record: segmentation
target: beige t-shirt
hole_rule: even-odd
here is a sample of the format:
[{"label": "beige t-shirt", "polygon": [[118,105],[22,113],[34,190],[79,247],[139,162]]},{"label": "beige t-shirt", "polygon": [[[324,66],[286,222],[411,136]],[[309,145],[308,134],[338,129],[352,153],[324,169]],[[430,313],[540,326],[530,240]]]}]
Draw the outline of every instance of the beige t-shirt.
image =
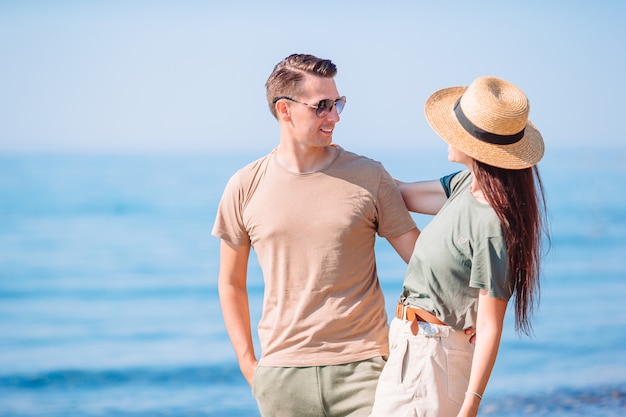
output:
[{"label": "beige t-shirt", "polygon": [[275,151],[239,170],[228,182],[218,209],[213,235],[237,245],[253,245],[264,276],[265,290],[262,316],[258,328],[262,352],[260,364],[266,366],[316,366],[342,364],[388,354],[387,337],[387,320],[383,295],[378,281],[374,252],[376,233],[383,237],[396,237],[416,227],[393,180],[380,163],[338,148],[338,152],[332,164],[322,172],[300,174],[287,171],[276,160]]}]

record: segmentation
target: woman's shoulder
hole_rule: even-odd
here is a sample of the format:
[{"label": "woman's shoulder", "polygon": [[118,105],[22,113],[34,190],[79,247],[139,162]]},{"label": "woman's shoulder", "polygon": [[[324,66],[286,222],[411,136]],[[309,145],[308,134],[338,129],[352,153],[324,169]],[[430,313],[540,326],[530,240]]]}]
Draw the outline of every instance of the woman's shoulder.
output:
[{"label": "woman's shoulder", "polygon": [[466,188],[471,184],[471,172],[468,170],[464,170],[462,171],[458,171],[447,175],[441,178],[440,181],[446,193],[447,197],[457,193]]}]

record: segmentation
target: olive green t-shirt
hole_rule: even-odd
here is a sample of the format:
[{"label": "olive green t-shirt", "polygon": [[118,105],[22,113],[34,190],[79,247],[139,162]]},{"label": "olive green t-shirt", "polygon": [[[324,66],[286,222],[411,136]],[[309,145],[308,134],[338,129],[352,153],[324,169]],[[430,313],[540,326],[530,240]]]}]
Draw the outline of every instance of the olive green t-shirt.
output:
[{"label": "olive green t-shirt", "polygon": [[476,319],[479,289],[487,290],[492,297],[497,297],[508,301],[512,294],[511,286],[507,277],[507,256],[503,231],[501,224],[494,210],[489,206],[481,203],[474,198],[469,190],[473,175],[468,171],[463,171],[451,177],[442,178],[442,183],[449,193],[449,198],[440,211],[424,229],[418,239],[407,269],[401,298],[408,304],[430,311],[447,324],[458,330],[476,326]]}]

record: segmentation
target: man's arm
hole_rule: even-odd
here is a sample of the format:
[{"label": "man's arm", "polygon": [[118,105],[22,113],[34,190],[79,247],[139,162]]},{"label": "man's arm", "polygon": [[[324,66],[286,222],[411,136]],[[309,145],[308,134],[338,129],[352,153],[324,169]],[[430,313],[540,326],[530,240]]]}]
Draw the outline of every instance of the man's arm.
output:
[{"label": "man's arm", "polygon": [[220,254],[220,265],[218,283],[218,288],[222,312],[226,328],[233,346],[239,363],[240,369],[250,386],[258,363],[254,351],[252,337],[248,295],[246,286],[248,261],[251,246],[237,246],[221,239]]},{"label": "man's arm", "polygon": [[414,182],[403,182],[395,179],[395,181],[402,195],[404,201],[409,211],[424,214],[429,214],[434,215],[439,211],[447,199],[445,192],[439,180],[422,181]]},{"label": "man's arm", "polygon": [[[406,183],[398,180],[394,180],[402,195],[405,205],[409,211],[424,214],[435,214],[441,209],[447,198],[443,188],[438,180]],[[419,229],[417,228],[402,235],[392,238],[387,239],[404,261],[408,263],[412,254],[416,241],[420,233]]]},{"label": "man's arm", "polygon": [[387,239],[392,246],[405,262],[408,263],[413,252],[414,247],[417,239],[420,233],[419,228],[415,228],[399,236],[387,238]]}]

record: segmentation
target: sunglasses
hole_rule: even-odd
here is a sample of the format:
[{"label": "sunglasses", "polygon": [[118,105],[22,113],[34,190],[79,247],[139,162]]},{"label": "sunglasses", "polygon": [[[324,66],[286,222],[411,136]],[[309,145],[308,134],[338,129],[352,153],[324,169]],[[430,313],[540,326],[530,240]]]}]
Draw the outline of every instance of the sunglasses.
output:
[{"label": "sunglasses", "polygon": [[345,105],[347,97],[343,96],[335,100],[330,99],[326,99],[319,101],[317,105],[310,105],[310,104],[298,101],[287,96],[281,96],[274,99],[273,104],[282,99],[285,99],[297,103],[305,105],[311,108],[316,110],[317,117],[322,118],[328,115],[332,110],[335,105],[339,115],[341,113]]}]

